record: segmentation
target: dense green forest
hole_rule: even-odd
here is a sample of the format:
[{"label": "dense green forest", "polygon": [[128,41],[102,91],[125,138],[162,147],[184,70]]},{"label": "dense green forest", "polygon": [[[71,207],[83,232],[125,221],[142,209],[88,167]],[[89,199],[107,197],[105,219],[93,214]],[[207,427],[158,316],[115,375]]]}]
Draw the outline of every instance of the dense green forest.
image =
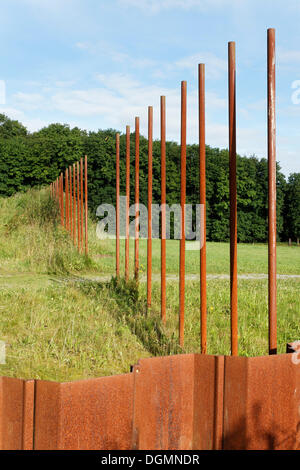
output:
[{"label": "dense green forest", "polygon": [[[94,215],[98,205],[104,202],[115,204],[115,130],[109,129],[96,132],[87,132],[76,127],[72,129],[67,125],[53,124],[31,134],[19,121],[14,121],[0,114],[0,196],[10,196],[19,191],[24,191],[30,187],[48,184],[57,178],[60,172],[86,154],[88,155],[89,181],[88,186],[90,211]],[[237,166],[238,188],[238,242],[263,242],[267,240],[267,160],[263,158],[238,156]],[[213,241],[227,241],[229,237],[229,182],[228,151],[206,146],[207,168],[207,239]],[[277,228],[279,240],[295,239],[300,237],[300,173],[293,173],[286,179],[277,163]],[[180,146],[174,142],[167,142],[167,203],[171,204],[180,202]],[[187,203],[199,203],[199,161],[197,145],[187,145]],[[147,139],[140,137],[140,201],[147,205]],[[160,203],[160,141],[155,141],[153,145],[153,203]],[[120,154],[121,194],[125,194],[125,135],[120,136]],[[134,133],[131,137],[131,203],[134,203]]]}]

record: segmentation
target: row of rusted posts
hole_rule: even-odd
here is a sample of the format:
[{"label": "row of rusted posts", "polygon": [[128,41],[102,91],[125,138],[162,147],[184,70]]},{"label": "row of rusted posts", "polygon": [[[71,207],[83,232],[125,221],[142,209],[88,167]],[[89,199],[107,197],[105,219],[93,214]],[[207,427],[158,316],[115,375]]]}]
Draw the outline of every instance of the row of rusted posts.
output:
[{"label": "row of rusted posts", "polygon": [[[268,202],[269,209],[268,226],[269,235],[268,244],[268,266],[269,320],[269,354],[277,354],[276,257],[276,171],[275,130],[275,29],[267,29],[268,45],[268,66],[267,77],[268,99]],[[229,189],[230,211],[230,300],[231,322],[231,355],[238,355],[238,286],[237,263],[237,164],[236,141],[236,54],[234,42],[228,42],[228,98],[229,120]],[[206,163],[205,140],[205,64],[199,64],[198,69],[199,154],[200,184],[199,202],[202,206],[203,212],[201,219],[200,278],[200,308],[201,352],[206,355],[207,350],[206,239]],[[181,230],[179,272],[179,345],[184,347],[185,289],[185,214],[186,192],[186,131],[187,109],[187,82],[181,81],[181,133],[180,142],[181,154],[180,159],[181,163],[180,178]],[[166,129],[166,97],[161,95],[160,104],[161,180],[161,320],[166,323]],[[149,105],[148,110],[148,228],[147,251],[147,306],[151,307],[152,273],[152,157],[153,135],[153,108]],[[135,124],[135,252],[134,275],[138,282],[139,271],[139,118],[135,117]],[[125,280],[129,280],[129,210],[130,188],[130,127],[126,125],[126,197]],[[120,208],[119,204],[120,188],[120,137],[117,133],[116,141],[116,272],[118,278],[120,274]]]},{"label": "row of rusted posts", "polygon": [[59,176],[54,182],[50,184],[50,195],[57,200],[59,207],[60,221],[62,226],[69,232],[74,244],[77,248],[79,252],[88,254],[88,193],[87,184],[88,180],[87,167],[87,157],[81,159],[65,170],[65,172],[61,172]]}]

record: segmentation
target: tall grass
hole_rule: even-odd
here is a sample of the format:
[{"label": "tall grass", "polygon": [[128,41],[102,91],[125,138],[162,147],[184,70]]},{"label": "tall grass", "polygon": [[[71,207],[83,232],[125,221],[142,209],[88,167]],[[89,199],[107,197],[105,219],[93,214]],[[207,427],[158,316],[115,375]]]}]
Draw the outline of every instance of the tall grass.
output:
[{"label": "tall grass", "polygon": [[[89,217],[89,257],[79,253],[66,230],[61,227],[57,203],[51,199],[47,189],[29,191],[9,198],[0,198],[0,339],[7,343],[7,364],[0,367],[0,374],[20,377],[65,380],[127,372],[130,366],[140,357],[200,351],[199,280],[186,280],[185,350],[178,347],[178,278],[178,241],[167,241],[167,325],[162,325],[160,318],[160,240],[153,240],[153,262],[152,307],[147,309],[145,274],[147,253],[145,240],[140,240],[140,272],[142,279],[138,286],[133,280],[127,283],[122,279],[117,282],[114,278],[108,282],[95,282],[94,277],[115,275],[115,242],[111,240],[99,240],[96,235],[96,225]],[[243,355],[259,355],[267,353],[268,346],[267,279],[239,279],[239,352]],[[230,354],[229,279],[210,279],[207,286],[208,302],[208,352],[212,354]],[[284,352],[286,342],[300,338],[300,306],[299,295],[300,279],[278,280],[278,334],[279,352]],[[263,245],[239,245],[239,273],[267,273],[267,247]],[[218,274],[229,273],[229,248],[227,244],[210,243],[207,247],[208,272]],[[300,248],[281,245],[278,250],[278,267],[281,274],[300,274]],[[186,274],[199,274],[199,251],[187,251]],[[121,273],[124,269],[124,239],[121,243]],[[133,240],[130,244],[130,267],[133,275]],[[83,282],[83,277],[91,279]]]},{"label": "tall grass", "polygon": [[91,258],[81,255],[74,246],[68,234],[60,225],[58,215],[58,207],[56,202],[51,198],[48,189],[40,190],[32,189],[25,193],[19,193],[10,198],[0,198],[0,272],[28,272],[54,274],[66,274],[72,272],[77,272],[94,268]]}]

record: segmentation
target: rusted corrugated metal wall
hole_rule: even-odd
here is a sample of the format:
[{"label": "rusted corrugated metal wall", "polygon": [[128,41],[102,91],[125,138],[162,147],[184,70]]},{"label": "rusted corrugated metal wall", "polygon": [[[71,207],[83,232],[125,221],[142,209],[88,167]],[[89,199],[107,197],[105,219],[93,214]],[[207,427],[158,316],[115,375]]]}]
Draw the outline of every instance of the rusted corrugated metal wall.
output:
[{"label": "rusted corrugated metal wall", "polygon": [[300,449],[300,367],[293,363],[290,354],[254,358],[214,356],[190,354],[140,360],[131,373],[116,376],[62,383],[43,381],[26,381],[4,377],[0,379],[0,449],[7,449],[145,449],[161,450],[170,449],[195,450],[212,449]]}]

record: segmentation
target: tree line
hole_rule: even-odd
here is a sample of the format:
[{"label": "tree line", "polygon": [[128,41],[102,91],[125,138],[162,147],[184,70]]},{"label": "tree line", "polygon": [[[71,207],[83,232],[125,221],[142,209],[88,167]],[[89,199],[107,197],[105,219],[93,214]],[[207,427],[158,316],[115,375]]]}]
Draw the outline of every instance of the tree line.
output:
[{"label": "tree line", "polygon": [[[111,129],[89,132],[76,127],[71,129],[67,124],[52,124],[36,132],[31,133],[19,122],[0,114],[0,196],[10,196],[19,191],[24,191],[33,186],[43,186],[55,180],[62,170],[76,162],[84,155],[88,155],[88,182],[89,204],[91,214],[95,215],[97,206],[105,202],[115,204],[115,130]],[[237,172],[238,242],[263,242],[267,241],[268,197],[268,175],[267,160],[256,156],[246,157],[237,155]],[[229,159],[228,150],[206,146],[207,204],[207,239],[211,241],[227,241],[229,237]],[[286,179],[277,163],[277,228],[278,240],[282,241],[300,238],[300,173],[293,173]],[[180,146],[175,142],[168,141],[166,145],[167,159],[166,183],[167,187],[167,204],[180,203]],[[197,145],[187,145],[187,203],[194,204],[199,203],[199,154]],[[147,139],[140,136],[140,201],[147,206],[147,194],[148,144]],[[153,141],[153,203],[160,203],[160,141]],[[120,136],[120,192],[125,195],[125,135]],[[131,199],[130,204],[134,204],[134,167],[135,137],[134,132],[131,136]]]}]

